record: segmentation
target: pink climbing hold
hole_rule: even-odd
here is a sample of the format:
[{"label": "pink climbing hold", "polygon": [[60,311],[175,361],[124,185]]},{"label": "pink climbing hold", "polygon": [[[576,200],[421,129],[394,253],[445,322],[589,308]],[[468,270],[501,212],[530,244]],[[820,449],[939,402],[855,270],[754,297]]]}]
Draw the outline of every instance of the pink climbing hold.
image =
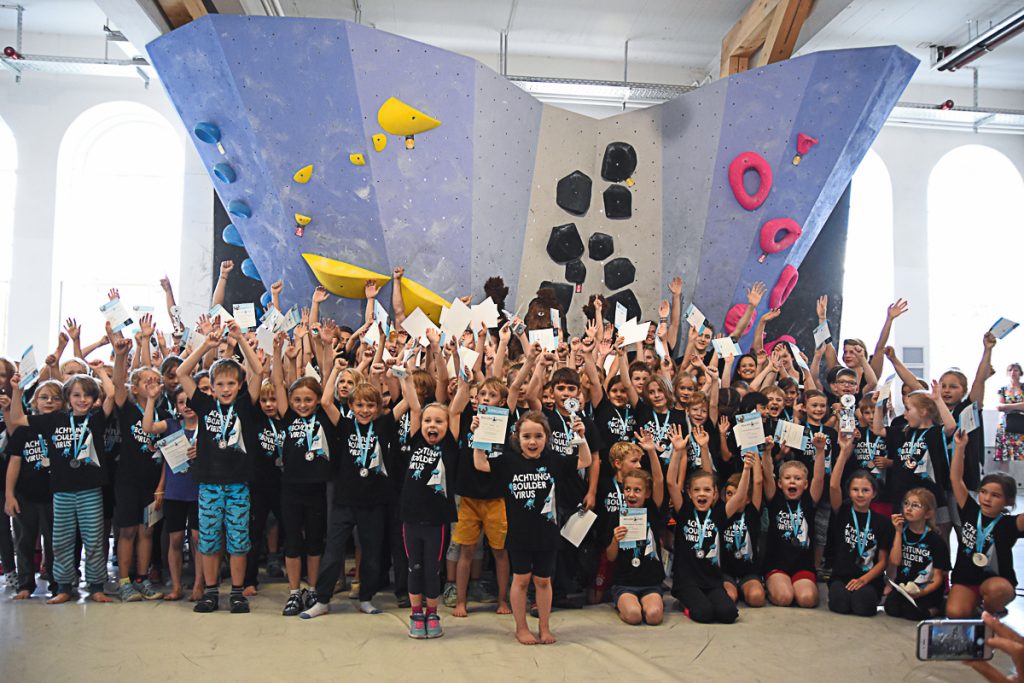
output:
[{"label": "pink climbing hold", "polygon": [[798,133],[797,142],[797,153],[794,157],[793,161],[793,165],[799,165],[803,155],[806,155],[812,147],[818,143],[818,139],[807,135],[803,133]]},{"label": "pink climbing hold", "polygon": [[[738,303],[727,311],[724,327],[726,334],[732,334],[749,304],[743,303]],[[742,335],[748,334],[752,329],[756,320],[757,315],[755,311],[751,318],[749,323]]]},{"label": "pink climbing hold", "polygon": [[[762,228],[760,234],[760,245],[763,253],[759,260],[763,264],[767,256],[784,250],[793,245],[802,234],[802,227],[791,218],[778,218],[767,221]],[[781,232],[783,234],[782,238],[778,239]]]},{"label": "pink climbing hold", "polygon": [[[757,153],[748,151],[739,155],[731,162],[728,172],[728,181],[738,203],[744,208],[749,211],[755,210],[763,204],[772,187],[772,172],[769,163]],[[757,192],[752,195],[747,192],[744,186],[743,180],[745,173],[749,170],[756,172],[759,178],[759,186]]]},{"label": "pink climbing hold", "polygon": [[782,271],[778,280],[771,292],[769,298],[769,309],[778,309],[783,305],[797,284],[799,277],[798,270],[792,265],[786,265]]}]

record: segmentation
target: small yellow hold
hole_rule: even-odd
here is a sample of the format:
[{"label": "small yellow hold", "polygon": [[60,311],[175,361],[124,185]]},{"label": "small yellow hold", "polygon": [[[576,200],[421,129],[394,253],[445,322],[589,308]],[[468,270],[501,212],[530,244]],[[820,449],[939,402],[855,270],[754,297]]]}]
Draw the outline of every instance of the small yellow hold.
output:
[{"label": "small yellow hold", "polygon": [[384,150],[387,144],[387,139],[386,135],[382,134],[377,134],[372,136],[372,140],[374,148],[376,152],[380,152]]},{"label": "small yellow hold", "polygon": [[358,166],[365,165],[365,161],[364,156],[360,153],[349,154],[350,163]]},{"label": "small yellow hold", "polygon": [[308,165],[298,170],[294,175],[293,179],[296,183],[303,184],[307,183],[311,179],[313,171],[313,165]]},{"label": "small yellow hold", "polygon": [[311,217],[299,213],[295,213],[294,216],[296,224],[300,226],[304,226],[308,225],[311,221]]},{"label": "small yellow hold", "polygon": [[635,181],[632,177],[628,177],[625,182],[626,186],[631,188],[635,185]]}]

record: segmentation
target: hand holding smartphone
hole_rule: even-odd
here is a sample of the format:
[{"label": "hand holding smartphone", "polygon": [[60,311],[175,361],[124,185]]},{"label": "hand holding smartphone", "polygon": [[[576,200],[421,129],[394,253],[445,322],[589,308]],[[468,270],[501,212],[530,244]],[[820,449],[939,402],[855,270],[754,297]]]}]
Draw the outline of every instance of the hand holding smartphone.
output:
[{"label": "hand holding smartphone", "polygon": [[993,657],[993,650],[987,641],[994,636],[992,629],[981,619],[935,619],[920,622],[918,626],[917,653],[918,659],[924,661],[977,661],[988,660]]}]

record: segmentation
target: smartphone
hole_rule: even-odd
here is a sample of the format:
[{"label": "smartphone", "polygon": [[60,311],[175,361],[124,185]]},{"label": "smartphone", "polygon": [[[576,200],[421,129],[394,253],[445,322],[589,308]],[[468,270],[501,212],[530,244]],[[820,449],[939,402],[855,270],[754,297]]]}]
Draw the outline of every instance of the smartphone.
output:
[{"label": "smartphone", "polygon": [[993,634],[981,619],[934,619],[920,622],[918,626],[917,659],[924,661],[988,660],[993,658],[993,649],[986,643]]}]

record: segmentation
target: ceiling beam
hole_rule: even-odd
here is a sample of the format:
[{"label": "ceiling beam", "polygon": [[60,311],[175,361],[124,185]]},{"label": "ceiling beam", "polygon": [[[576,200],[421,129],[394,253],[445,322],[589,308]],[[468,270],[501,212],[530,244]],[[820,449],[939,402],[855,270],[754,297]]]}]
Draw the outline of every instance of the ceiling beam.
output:
[{"label": "ceiling beam", "polygon": [[760,66],[788,59],[792,54],[804,22],[810,13],[814,0],[753,0],[741,17],[723,39],[720,63],[720,75],[724,77],[744,71],[751,67],[752,57],[759,54],[754,66]]},{"label": "ceiling beam", "polygon": [[157,2],[173,28],[177,28],[194,20],[207,15],[208,12],[202,0],[157,0]]}]

